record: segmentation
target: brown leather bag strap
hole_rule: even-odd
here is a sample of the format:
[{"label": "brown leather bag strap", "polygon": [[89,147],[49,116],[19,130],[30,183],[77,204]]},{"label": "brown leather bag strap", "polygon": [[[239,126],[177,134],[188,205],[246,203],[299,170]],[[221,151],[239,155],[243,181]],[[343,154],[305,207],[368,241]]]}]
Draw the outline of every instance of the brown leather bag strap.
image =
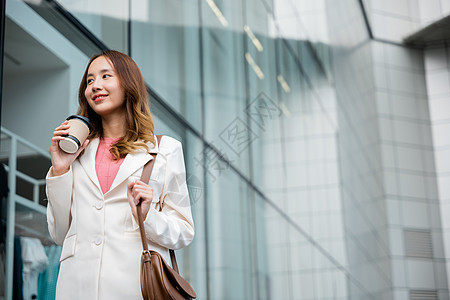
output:
[{"label": "brown leather bag strap", "polygon": [[[148,247],[142,215],[141,200],[137,206],[137,212],[138,220],[140,231],[141,239],[144,251],[148,251]],[[152,153],[153,159],[146,163],[143,170],[141,177],[141,181],[147,183],[149,182],[152,171],[156,158],[157,154]],[[174,250],[170,249],[169,251],[171,259],[172,266],[175,271],[179,273],[178,267]],[[157,135],[158,148],[162,139],[162,135]]]},{"label": "brown leather bag strap", "polygon": [[[141,204],[142,200],[141,198],[137,206],[137,214],[142,244],[144,250],[148,250],[148,246],[143,222],[142,209]],[[146,163],[143,169],[142,175],[140,180],[143,182],[148,183],[151,175],[154,164],[156,158],[156,154],[152,154],[153,158],[153,159]]]},{"label": "brown leather bag strap", "polygon": [[173,249],[169,249],[170,256],[171,258],[172,267],[179,275],[179,272],[176,258],[175,253]]},{"label": "brown leather bag strap", "polygon": [[[143,220],[141,204],[142,200],[141,198],[137,206],[137,214],[140,231],[141,240],[143,247],[144,251],[149,249],[148,248],[148,247]],[[154,164],[156,159],[157,153],[151,153],[153,159],[150,160],[144,165],[142,173],[140,180],[145,183],[148,183],[150,179]],[[158,148],[162,137],[162,135],[157,135],[157,138]]]}]

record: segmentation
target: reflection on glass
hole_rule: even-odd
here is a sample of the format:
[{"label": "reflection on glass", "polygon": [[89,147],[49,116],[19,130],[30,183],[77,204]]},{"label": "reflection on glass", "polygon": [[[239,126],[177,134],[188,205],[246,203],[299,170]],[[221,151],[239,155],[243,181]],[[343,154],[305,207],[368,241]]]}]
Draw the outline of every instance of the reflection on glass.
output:
[{"label": "reflection on glass", "polygon": [[291,117],[291,113],[289,109],[284,102],[280,102],[279,105],[279,107],[283,113],[287,118],[290,118]]},{"label": "reflection on glass", "polygon": [[[129,1],[117,0],[81,0],[77,1],[67,0],[58,0],[57,2],[64,7],[67,11],[73,15],[93,34],[109,47],[109,48],[125,52],[129,51],[127,42],[128,36],[128,23],[130,12],[130,6]],[[141,5],[145,6],[145,1],[140,1]]]},{"label": "reflection on glass", "polygon": [[277,76],[277,79],[280,84],[285,92],[288,93],[290,93],[290,87],[286,81],[285,80],[284,78],[281,74]]},{"label": "reflection on glass", "polygon": [[258,39],[253,33],[249,26],[247,25],[245,25],[244,28],[244,30],[252,42],[253,44],[259,52],[261,52],[263,51],[263,47],[261,43]]},{"label": "reflection on glass", "polygon": [[245,55],[245,57],[247,61],[254,71],[260,80],[264,79],[264,74],[260,68],[256,63],[250,53],[247,52]]},{"label": "reflection on glass", "polygon": [[214,13],[220,22],[224,27],[226,27],[228,26],[228,22],[221,11],[217,6],[213,0],[206,0],[206,1],[211,9]]}]

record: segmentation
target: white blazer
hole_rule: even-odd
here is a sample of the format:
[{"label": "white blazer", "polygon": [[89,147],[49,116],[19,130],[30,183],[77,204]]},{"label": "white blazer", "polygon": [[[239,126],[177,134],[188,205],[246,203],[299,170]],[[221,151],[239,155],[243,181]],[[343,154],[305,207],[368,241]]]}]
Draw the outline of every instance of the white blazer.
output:
[{"label": "white blazer", "polygon": [[[101,299],[142,299],[140,288],[140,259],[142,248],[138,225],[132,214],[127,198],[127,183],[139,180],[145,163],[153,158],[144,148],[126,156],[108,192],[103,194],[95,171],[95,157],[100,139],[93,139],[87,147],[84,154],[75,160],[68,172],[60,176],[51,176],[51,168],[46,178],[48,203],[47,212],[47,221],[50,234],[56,243],[63,246],[60,260],[61,262],[56,294],[56,299]],[[145,221],[145,228],[150,249],[158,251],[170,263],[168,248],[177,249],[185,247],[193,240],[194,228],[185,174],[185,167],[181,143],[165,135],[161,140],[160,147],[149,144],[150,153],[158,153],[149,183],[153,190],[154,198]]]}]

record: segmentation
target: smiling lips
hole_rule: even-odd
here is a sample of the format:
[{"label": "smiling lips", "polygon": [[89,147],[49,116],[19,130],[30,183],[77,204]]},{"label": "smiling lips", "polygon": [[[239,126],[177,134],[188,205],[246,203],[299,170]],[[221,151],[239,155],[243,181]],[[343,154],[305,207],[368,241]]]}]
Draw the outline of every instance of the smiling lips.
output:
[{"label": "smiling lips", "polygon": [[94,102],[100,101],[106,98],[107,94],[98,94],[96,95],[92,98]]}]

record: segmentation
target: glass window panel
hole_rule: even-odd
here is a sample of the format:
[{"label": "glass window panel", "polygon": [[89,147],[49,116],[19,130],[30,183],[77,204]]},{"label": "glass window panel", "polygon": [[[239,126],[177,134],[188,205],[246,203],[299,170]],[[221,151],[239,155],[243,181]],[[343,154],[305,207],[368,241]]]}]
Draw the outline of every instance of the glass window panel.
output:
[{"label": "glass window panel", "polygon": [[210,298],[214,299],[223,297],[237,299],[254,299],[252,262],[254,254],[252,250],[251,223],[250,207],[249,188],[235,172],[227,171],[222,174],[218,180],[206,174],[205,214],[206,212],[207,239],[209,258],[209,269],[211,292]]},{"label": "glass window panel", "polygon": [[[251,127],[247,119],[246,108],[246,78],[245,55],[243,39],[243,4],[239,1],[211,1],[201,1],[202,15],[202,61],[205,115],[205,138],[211,143],[242,173],[248,175],[248,158],[250,146],[258,136]],[[216,11],[212,7],[217,7]]]},{"label": "glass window panel", "polygon": [[138,64],[148,85],[173,109],[199,131],[202,127],[202,106],[201,79],[199,47],[199,24],[198,7],[189,2],[170,0],[168,1],[145,1],[146,5],[142,5],[142,1],[132,2],[131,41],[131,55]]},{"label": "glass window panel", "polygon": [[[346,299],[350,297],[350,292],[363,298],[371,298],[371,296],[361,283],[359,277],[352,273],[346,262],[346,257],[344,241],[340,244],[330,244],[323,246],[317,242],[316,237],[306,232],[302,226],[295,223],[293,218],[288,218],[270,202],[260,197],[256,197],[255,212],[264,216],[264,230],[256,231],[258,249],[255,254],[258,258],[258,280],[261,293],[267,293],[260,298],[267,297],[271,299],[325,299],[329,298]],[[342,248],[341,260],[336,260],[336,254],[329,251],[337,248]],[[347,289],[351,285],[351,290]]]},{"label": "glass window panel", "polygon": [[[128,32],[130,8],[130,1],[116,0],[83,0],[79,1],[69,0],[58,0],[57,2],[61,5],[80,22],[88,29],[90,33],[94,35],[111,49],[117,50],[125,53],[129,51],[128,46]],[[145,5],[147,1],[138,1],[141,6]]]}]

